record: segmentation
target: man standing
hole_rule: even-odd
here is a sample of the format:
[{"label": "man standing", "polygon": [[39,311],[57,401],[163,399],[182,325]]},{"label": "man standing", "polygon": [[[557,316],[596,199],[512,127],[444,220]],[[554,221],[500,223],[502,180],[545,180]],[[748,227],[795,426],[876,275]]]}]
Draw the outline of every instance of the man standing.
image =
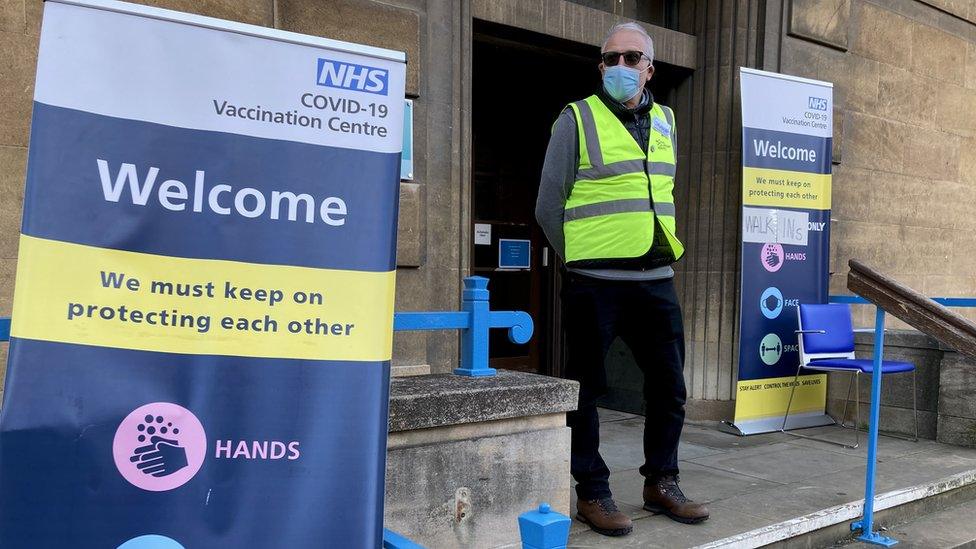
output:
[{"label": "man standing", "polygon": [[568,268],[562,301],[567,349],[567,376],[580,382],[579,409],[567,416],[572,431],[571,470],[577,482],[577,517],[602,535],[625,535],[632,530],[632,521],[616,508],[609,487],[609,470],[599,453],[599,420],[595,403],[606,391],[604,360],[612,341],[619,336],[628,345],[644,375],[646,414],[643,442],[645,461],[639,472],[644,476],[644,508],[684,523],[698,523],[708,518],[706,507],[687,500],[678,486],[677,447],[683,424],[686,393],[683,376],[684,338],[681,312],[674,287],[672,265],[685,251],[676,234],[675,207],[672,196],[676,159],[675,119],[671,109],[656,103],[645,85],[653,75],[653,42],[644,29],[636,23],[615,24],[603,45],[599,67],[604,82],[597,94],[569,105],[556,120],[546,155],[536,210],[537,220]]}]

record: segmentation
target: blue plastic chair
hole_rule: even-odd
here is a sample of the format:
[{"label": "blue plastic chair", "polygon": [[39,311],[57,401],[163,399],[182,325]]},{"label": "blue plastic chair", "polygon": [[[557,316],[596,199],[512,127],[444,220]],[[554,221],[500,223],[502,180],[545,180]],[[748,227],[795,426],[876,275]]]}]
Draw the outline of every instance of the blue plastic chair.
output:
[{"label": "blue plastic chair", "polygon": [[[857,424],[859,417],[859,377],[861,373],[873,374],[873,360],[855,358],[854,333],[859,332],[873,332],[873,329],[853,329],[849,304],[801,304],[797,307],[798,319],[798,337],[800,361],[794,381],[786,413],[781,431],[794,436],[833,444],[852,449],[859,448],[859,436]],[[841,425],[846,428],[847,413],[853,387],[858,386],[855,403],[856,411],[852,427],[856,433],[853,445],[786,431],[787,423],[799,375],[803,369],[824,372],[848,372],[851,377]],[[911,440],[918,441],[918,429],[916,377],[914,364],[907,362],[882,360],[882,375],[913,372],[913,408],[915,423],[915,436]]]}]

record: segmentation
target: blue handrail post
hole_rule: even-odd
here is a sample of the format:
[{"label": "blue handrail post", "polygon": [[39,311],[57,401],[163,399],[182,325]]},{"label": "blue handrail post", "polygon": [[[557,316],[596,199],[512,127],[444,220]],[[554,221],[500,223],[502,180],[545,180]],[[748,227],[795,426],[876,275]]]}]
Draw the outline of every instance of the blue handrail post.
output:
[{"label": "blue handrail post", "polygon": [[463,283],[464,288],[462,294],[462,310],[470,315],[470,323],[467,329],[462,331],[461,346],[461,362],[460,367],[454,370],[454,374],[472,377],[486,377],[496,375],[496,370],[488,366],[488,339],[491,320],[489,308],[488,278],[474,276],[464,278]]},{"label": "blue handrail post", "polygon": [[877,449],[880,415],[880,408],[884,338],[885,311],[877,306],[873,358],[872,385],[869,427],[867,466],[865,486],[865,495],[862,519],[851,524],[851,531],[861,530],[861,534],[857,539],[861,541],[886,547],[891,547],[899,542],[895,539],[884,536],[873,530],[873,524],[875,485],[875,478],[877,458]]}]

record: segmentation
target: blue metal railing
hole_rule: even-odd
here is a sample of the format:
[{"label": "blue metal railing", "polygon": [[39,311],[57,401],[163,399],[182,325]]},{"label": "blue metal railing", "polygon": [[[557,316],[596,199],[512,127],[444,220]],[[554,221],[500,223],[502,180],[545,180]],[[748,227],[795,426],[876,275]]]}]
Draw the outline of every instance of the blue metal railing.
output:
[{"label": "blue metal railing", "polygon": [[[476,276],[463,279],[462,310],[445,312],[402,312],[394,314],[394,331],[462,330],[460,366],[454,370],[454,374],[475,377],[486,377],[495,375],[496,371],[488,366],[489,346],[489,330],[493,328],[507,328],[509,340],[517,344],[527,343],[533,334],[534,326],[531,316],[523,311],[490,311],[489,304],[488,279]],[[11,318],[0,318],[0,342],[9,341]]]},{"label": "blue metal railing", "polygon": [[[872,375],[872,381],[869,424],[867,467],[865,477],[865,492],[863,512],[860,520],[853,522],[850,526],[852,532],[860,531],[861,535],[856,539],[869,543],[889,547],[899,543],[894,539],[880,534],[873,529],[877,451],[879,427],[882,374]],[[884,338],[885,312],[881,307],[876,306],[876,317],[874,330],[873,373],[882,372]],[[935,297],[930,299],[947,307],[959,307],[963,308],[976,307],[976,298],[959,298]],[[872,305],[874,304],[861,296],[851,295],[836,295],[828,297],[831,303],[865,304]]]},{"label": "blue metal railing", "polygon": [[495,376],[496,371],[488,366],[489,346],[489,328],[508,328],[508,338],[514,343],[523,344],[529,341],[534,331],[533,319],[527,313],[519,311],[490,311],[489,302],[488,279],[476,276],[463,279],[462,310],[449,312],[402,312],[394,314],[394,331],[402,331],[462,329],[460,367],[454,370],[454,374],[475,377]]},{"label": "blue metal railing", "polygon": [[[948,307],[971,308],[976,307],[976,298],[940,297],[927,298],[944,306]],[[851,295],[833,295],[829,297],[829,302],[834,303],[863,304],[873,304],[861,296]]]}]

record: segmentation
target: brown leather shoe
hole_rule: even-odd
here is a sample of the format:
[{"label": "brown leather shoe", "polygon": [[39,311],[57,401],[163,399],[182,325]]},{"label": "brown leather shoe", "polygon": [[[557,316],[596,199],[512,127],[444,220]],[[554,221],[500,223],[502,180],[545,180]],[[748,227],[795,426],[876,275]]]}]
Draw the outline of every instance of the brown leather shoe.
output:
[{"label": "brown leather shoe", "polygon": [[694,524],[702,522],[709,518],[709,512],[703,504],[694,503],[686,498],[678,485],[678,476],[665,476],[653,483],[645,486],[643,491],[644,509],[656,514],[663,514],[676,521],[687,524]]},{"label": "brown leather shoe", "polygon": [[632,521],[623,513],[618,510],[612,498],[607,497],[602,499],[590,500],[578,500],[577,505],[577,519],[589,525],[597,533],[608,536],[621,536],[629,534],[633,528]]}]

